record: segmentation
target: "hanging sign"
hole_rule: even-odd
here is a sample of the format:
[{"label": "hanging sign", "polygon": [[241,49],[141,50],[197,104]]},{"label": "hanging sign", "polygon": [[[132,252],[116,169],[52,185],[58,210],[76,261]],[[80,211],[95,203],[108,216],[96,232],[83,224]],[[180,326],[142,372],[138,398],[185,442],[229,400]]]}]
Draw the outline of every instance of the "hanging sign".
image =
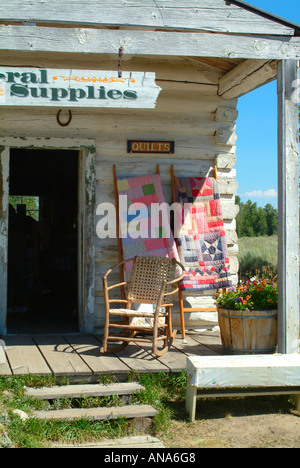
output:
[{"label": "hanging sign", "polygon": [[161,153],[174,154],[174,141],[157,141],[127,140],[127,153]]},{"label": "hanging sign", "polygon": [[122,72],[122,77],[118,77],[118,71],[99,71],[25,68],[12,68],[0,67],[0,106],[33,106],[70,107],[97,107],[120,108],[154,108],[161,89],[155,83],[155,73],[133,72]]}]

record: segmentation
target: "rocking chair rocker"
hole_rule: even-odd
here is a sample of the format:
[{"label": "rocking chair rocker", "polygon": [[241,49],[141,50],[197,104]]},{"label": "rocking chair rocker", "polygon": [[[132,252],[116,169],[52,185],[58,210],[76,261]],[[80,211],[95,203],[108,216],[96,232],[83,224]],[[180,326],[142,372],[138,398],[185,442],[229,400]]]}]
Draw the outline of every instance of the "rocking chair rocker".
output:
[{"label": "rocking chair rocker", "polygon": [[[138,256],[119,263],[107,271],[103,278],[105,306],[105,322],[102,352],[112,353],[123,349],[130,341],[141,342],[152,342],[152,353],[159,357],[168,351],[176,334],[172,329],[171,310],[172,304],[168,298],[179,290],[178,284],[184,275],[184,268],[177,260],[154,256],[142,257]],[[122,266],[128,262],[133,262],[129,281],[108,286],[107,278],[114,268]],[[109,293],[112,289],[118,287],[125,288],[126,299],[109,298]],[[144,310],[142,305],[136,311],[132,308],[136,304],[152,304],[151,310]],[[107,346],[109,341],[116,341],[122,343],[111,348]],[[124,304],[124,308],[111,308],[112,303]],[[111,321],[112,316],[122,318],[117,321]],[[136,337],[136,333],[143,333],[143,337]],[[139,323],[142,318],[143,324],[136,324],[136,317]],[[111,334],[109,329],[115,329],[116,333]],[[159,342],[163,342],[163,347],[158,347]],[[178,277],[178,266],[182,271]],[[152,337],[146,337],[146,333],[151,333]]]}]

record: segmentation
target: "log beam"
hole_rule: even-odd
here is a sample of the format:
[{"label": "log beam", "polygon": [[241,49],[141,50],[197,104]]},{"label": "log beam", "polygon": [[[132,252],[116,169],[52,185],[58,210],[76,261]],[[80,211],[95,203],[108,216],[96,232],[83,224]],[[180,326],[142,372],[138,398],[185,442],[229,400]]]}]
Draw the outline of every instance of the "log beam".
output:
[{"label": "log beam", "polygon": [[221,77],[219,82],[218,95],[225,99],[237,98],[275,79],[277,75],[277,68],[278,64],[277,61],[270,61],[251,59],[241,63]]},{"label": "log beam", "polygon": [[166,0],[136,0],[132,1],[116,0],[70,0],[53,0],[49,2],[38,0],[1,0],[0,7],[0,20],[11,23],[22,22],[41,24],[64,24],[98,27],[117,27],[128,28],[136,27],[140,28],[184,30],[222,32],[227,33],[250,34],[293,35],[295,31],[293,26],[283,20],[279,21],[264,17],[260,14],[235,5],[229,5],[223,0]]},{"label": "log beam", "polygon": [[112,30],[61,28],[26,26],[0,26],[0,36],[1,50],[23,52],[27,51],[92,54],[117,54],[121,46],[124,55],[167,56],[208,57],[226,58],[263,59],[267,60],[300,59],[300,37],[272,36],[239,36],[224,34],[196,33],[189,33],[152,31]]}]

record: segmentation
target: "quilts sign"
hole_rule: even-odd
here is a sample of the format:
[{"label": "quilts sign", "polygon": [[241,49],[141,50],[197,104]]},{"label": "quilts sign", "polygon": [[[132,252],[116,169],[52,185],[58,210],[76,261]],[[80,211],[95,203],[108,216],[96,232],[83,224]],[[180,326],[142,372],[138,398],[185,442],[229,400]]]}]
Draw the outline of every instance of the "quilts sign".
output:
[{"label": "quilts sign", "polygon": [[127,145],[127,153],[155,153],[174,154],[174,141],[154,141],[128,140]]},{"label": "quilts sign", "polygon": [[65,107],[69,108],[80,107],[134,108],[154,108],[161,89],[155,83],[155,73],[133,72],[122,72],[122,77],[118,77],[117,71],[101,71],[26,68],[12,68],[0,67],[0,106],[38,106]]}]

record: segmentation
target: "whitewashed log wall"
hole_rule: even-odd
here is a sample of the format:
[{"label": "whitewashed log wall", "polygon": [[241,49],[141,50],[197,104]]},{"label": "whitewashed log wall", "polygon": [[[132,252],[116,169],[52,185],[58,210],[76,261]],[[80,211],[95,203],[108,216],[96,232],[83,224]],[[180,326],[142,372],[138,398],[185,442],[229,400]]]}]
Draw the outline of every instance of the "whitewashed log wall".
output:
[{"label": "whitewashed log wall", "polygon": [[[148,173],[155,173],[157,163],[160,167],[164,194],[167,202],[171,202],[171,188],[170,165],[174,165],[175,175],[212,175],[213,164],[217,163],[219,184],[233,280],[237,281],[238,264],[237,257],[238,253],[235,218],[239,208],[235,204],[235,194],[237,189],[236,174],[234,167],[236,161],[235,150],[236,141],[235,122],[237,116],[236,99],[224,99],[218,95],[218,82],[224,71],[197,61],[180,59],[173,60],[159,59],[154,62],[131,58],[123,62],[124,69],[135,71],[147,70],[156,71],[157,83],[162,89],[155,109],[145,110],[74,109],[72,123],[67,127],[61,128],[56,121],[57,109],[15,109],[0,108],[0,130],[2,136],[65,138],[93,138],[96,142],[96,206],[103,202],[114,202],[113,174],[112,170],[113,164],[117,165],[118,175],[140,175]],[[100,239],[96,237],[96,259],[95,323],[96,329],[102,327],[104,320],[104,314],[102,284],[102,275],[111,265],[118,262],[117,239]],[[127,154],[127,139],[175,140],[175,155],[165,155]],[[60,63],[58,58],[42,59],[39,55],[30,59],[30,66],[76,68],[117,69],[116,60],[92,60],[87,58],[83,67],[83,60],[64,61]],[[191,305],[214,306],[214,291],[196,300],[190,299]],[[5,66],[21,65],[20,58],[12,56],[5,58]],[[186,313],[187,325],[190,317]],[[61,115],[63,121],[65,111]],[[96,217],[97,224],[100,217]]]}]

